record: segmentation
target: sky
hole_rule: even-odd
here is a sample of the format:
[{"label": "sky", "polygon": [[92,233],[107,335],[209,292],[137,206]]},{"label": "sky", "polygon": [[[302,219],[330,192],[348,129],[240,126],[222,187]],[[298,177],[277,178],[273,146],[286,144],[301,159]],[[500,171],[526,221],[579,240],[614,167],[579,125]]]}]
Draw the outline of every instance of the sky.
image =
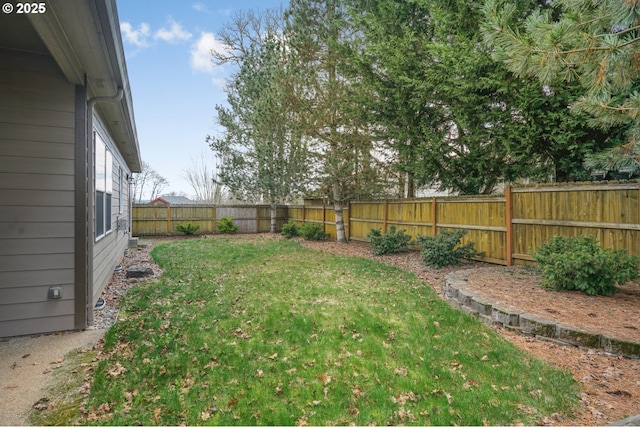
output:
[{"label": "sky", "polygon": [[194,161],[204,156],[213,161],[212,153],[205,140],[208,135],[217,136],[220,131],[215,124],[215,104],[225,104],[224,82],[230,75],[232,70],[228,67],[213,67],[210,51],[221,46],[216,34],[240,11],[271,9],[288,6],[288,0],[117,0],[118,11],[128,73],[133,99],[135,120],[142,159],[169,182],[161,194],[175,193],[193,196],[195,192],[184,177],[185,171],[193,167]]}]

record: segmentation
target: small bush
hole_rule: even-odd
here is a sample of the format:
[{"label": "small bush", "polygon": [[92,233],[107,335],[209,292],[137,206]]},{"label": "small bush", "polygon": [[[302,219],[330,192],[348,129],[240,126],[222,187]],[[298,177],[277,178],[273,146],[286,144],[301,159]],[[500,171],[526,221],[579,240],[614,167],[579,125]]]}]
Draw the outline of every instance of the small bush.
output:
[{"label": "small bush", "polygon": [[235,233],[239,228],[237,224],[233,223],[233,217],[221,217],[217,222],[217,232],[225,234]]},{"label": "small bush", "polygon": [[411,236],[405,234],[405,230],[399,230],[398,232],[393,224],[383,236],[380,229],[371,229],[367,236],[370,242],[373,254],[376,255],[405,252],[408,250],[408,244],[411,240]]},{"label": "small bush", "polygon": [[187,235],[193,235],[200,228],[199,224],[195,224],[189,223],[187,224],[178,224],[176,227],[177,230]]},{"label": "small bush", "polygon": [[295,237],[299,235],[299,231],[295,221],[291,220],[290,219],[287,223],[283,224],[281,232],[281,235],[287,238],[290,238]]},{"label": "small bush", "polygon": [[300,236],[301,236],[308,240],[322,240],[328,237],[328,234],[324,230],[323,224],[307,222],[300,225],[298,232]]},{"label": "small bush", "polygon": [[460,264],[460,260],[464,258],[468,259],[482,254],[475,250],[474,243],[470,242],[465,245],[459,246],[462,238],[467,232],[464,228],[451,232],[444,230],[434,236],[418,236],[417,243],[421,250],[423,262],[429,266],[439,268],[449,265],[455,265]]},{"label": "small bush", "polygon": [[581,236],[577,237],[553,236],[549,242],[543,242],[533,256],[538,263],[539,270],[545,278],[543,285],[547,288],[560,291],[567,290],[579,290],[591,295],[613,295],[617,290],[616,284],[623,284],[638,277],[638,257],[629,255],[626,250],[620,250],[604,249],[599,246],[597,240],[594,236]]}]

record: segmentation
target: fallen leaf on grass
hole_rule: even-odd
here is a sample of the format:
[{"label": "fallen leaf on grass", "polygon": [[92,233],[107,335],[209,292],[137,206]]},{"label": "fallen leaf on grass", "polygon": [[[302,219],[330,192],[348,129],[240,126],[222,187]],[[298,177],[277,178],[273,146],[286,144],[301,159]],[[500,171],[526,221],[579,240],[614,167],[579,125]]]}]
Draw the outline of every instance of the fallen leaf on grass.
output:
[{"label": "fallen leaf on grass", "polygon": [[114,377],[118,376],[126,371],[126,369],[118,362],[117,362],[114,368],[113,368],[107,372],[110,376]]},{"label": "fallen leaf on grass", "polygon": [[394,368],[394,373],[397,375],[405,377],[408,375],[408,371],[406,367],[402,367],[398,368]]},{"label": "fallen leaf on grass", "polygon": [[322,385],[325,385],[331,382],[332,378],[330,375],[324,374],[320,374],[316,377],[324,384]]},{"label": "fallen leaf on grass", "polygon": [[398,397],[392,396],[391,399],[393,403],[403,406],[409,401],[413,402],[417,401],[417,396],[412,391],[408,391],[410,392],[400,394]]}]

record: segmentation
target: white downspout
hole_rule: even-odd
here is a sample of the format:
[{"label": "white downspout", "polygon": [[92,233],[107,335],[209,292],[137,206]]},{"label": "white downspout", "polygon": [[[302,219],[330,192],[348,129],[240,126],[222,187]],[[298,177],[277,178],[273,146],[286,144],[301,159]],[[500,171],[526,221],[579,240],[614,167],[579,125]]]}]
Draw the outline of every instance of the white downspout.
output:
[{"label": "white downspout", "polygon": [[102,102],[118,102],[123,98],[124,90],[122,87],[118,87],[115,95],[111,96],[97,96],[89,99],[87,103],[87,134],[88,138],[87,179],[87,211],[88,215],[87,222],[87,249],[86,294],[87,326],[93,325],[93,251],[95,238],[94,211],[94,198],[95,194],[94,171],[95,148],[93,136],[93,112],[96,104]]}]

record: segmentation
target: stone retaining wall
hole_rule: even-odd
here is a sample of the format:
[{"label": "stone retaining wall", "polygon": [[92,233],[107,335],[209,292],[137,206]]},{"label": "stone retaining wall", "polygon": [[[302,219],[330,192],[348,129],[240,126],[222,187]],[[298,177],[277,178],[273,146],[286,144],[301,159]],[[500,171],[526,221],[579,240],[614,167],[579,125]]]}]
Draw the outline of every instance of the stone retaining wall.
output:
[{"label": "stone retaining wall", "polygon": [[633,358],[640,358],[640,343],[622,340],[614,337],[579,330],[526,313],[512,306],[504,307],[484,299],[479,295],[467,289],[467,280],[454,272],[446,275],[443,291],[444,298],[452,305],[472,315],[488,325],[501,327],[521,334],[564,345],[601,349],[607,353]]}]

